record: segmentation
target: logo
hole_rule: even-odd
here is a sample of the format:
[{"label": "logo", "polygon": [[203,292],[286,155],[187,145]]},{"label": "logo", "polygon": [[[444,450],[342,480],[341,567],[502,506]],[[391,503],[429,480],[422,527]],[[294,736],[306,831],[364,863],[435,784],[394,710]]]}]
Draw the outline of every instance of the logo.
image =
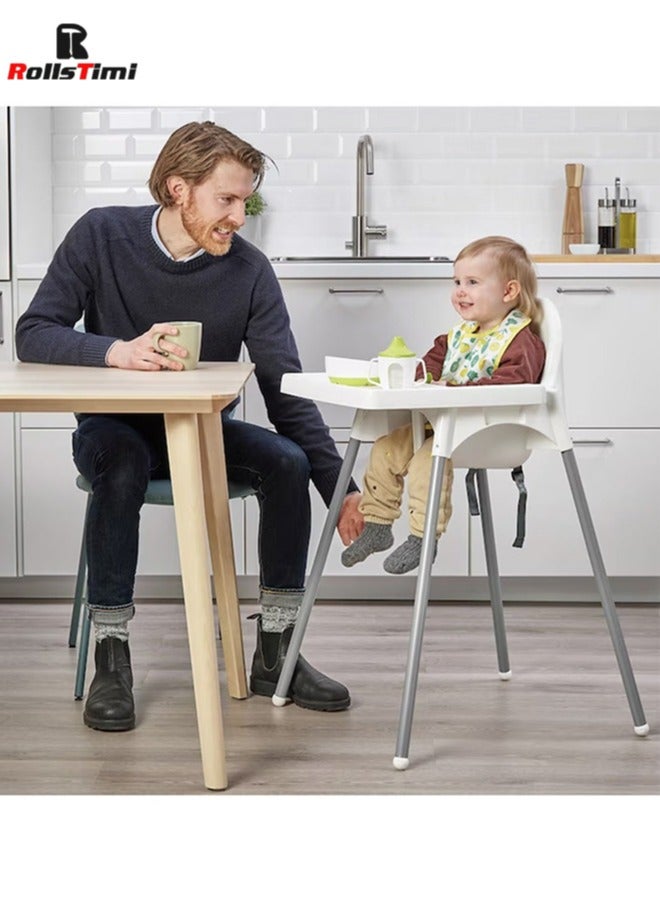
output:
[{"label": "logo", "polygon": [[[78,62],[74,65],[64,65],[60,62],[48,62],[32,65],[26,62],[10,62],[7,79],[17,81],[64,80],[94,81],[99,80],[135,80],[138,65],[135,61],[127,65],[106,65],[99,62],[86,62]],[[79,24],[65,23],[56,26],[56,60],[89,60],[89,54],[83,43],[87,37],[87,30]]]},{"label": "logo", "polygon": [[57,27],[56,34],[56,55],[58,60],[67,59],[88,59],[88,54],[83,45],[83,41],[87,36],[87,32],[82,26],[75,24],[61,24]]}]

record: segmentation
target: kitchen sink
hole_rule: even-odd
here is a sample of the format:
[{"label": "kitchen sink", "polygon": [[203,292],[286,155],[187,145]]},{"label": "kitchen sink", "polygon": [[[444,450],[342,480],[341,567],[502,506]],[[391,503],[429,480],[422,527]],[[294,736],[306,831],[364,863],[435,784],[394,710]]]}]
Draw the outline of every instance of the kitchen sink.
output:
[{"label": "kitchen sink", "polygon": [[340,256],[278,256],[271,258],[271,262],[319,262],[346,263],[367,262],[386,263],[391,262],[400,263],[447,262],[451,262],[450,258],[446,256],[384,256],[362,257]]}]

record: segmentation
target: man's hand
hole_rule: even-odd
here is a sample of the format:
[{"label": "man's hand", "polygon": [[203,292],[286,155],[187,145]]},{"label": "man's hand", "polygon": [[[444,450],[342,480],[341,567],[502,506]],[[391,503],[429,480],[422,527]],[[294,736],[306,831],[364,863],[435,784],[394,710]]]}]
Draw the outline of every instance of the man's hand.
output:
[{"label": "man's hand", "polygon": [[344,545],[347,546],[353,542],[361,533],[364,527],[364,518],[358,507],[362,497],[361,492],[353,492],[345,497],[340,512],[337,527],[340,537]]},{"label": "man's hand", "polygon": [[183,369],[183,365],[178,358],[187,357],[187,351],[183,348],[164,339],[160,340],[159,345],[162,350],[167,352],[169,357],[160,352],[153,346],[153,338],[155,334],[175,335],[179,332],[176,327],[166,323],[156,323],[145,333],[130,341],[118,340],[111,346],[106,358],[107,366],[123,369],[140,370],[158,370],[162,369],[177,370]]}]

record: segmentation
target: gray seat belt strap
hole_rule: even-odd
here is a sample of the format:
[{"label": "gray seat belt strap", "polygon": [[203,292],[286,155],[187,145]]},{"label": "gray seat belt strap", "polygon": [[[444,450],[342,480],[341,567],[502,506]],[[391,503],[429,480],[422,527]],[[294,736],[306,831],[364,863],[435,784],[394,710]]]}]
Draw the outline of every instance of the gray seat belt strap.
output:
[{"label": "gray seat belt strap", "polygon": [[513,547],[521,548],[524,542],[526,525],[526,515],[527,493],[522,466],[519,466],[512,469],[511,476],[518,489],[519,493],[517,512],[517,529]]},{"label": "gray seat belt strap", "polygon": [[[514,547],[523,548],[526,530],[526,515],[527,493],[522,466],[518,466],[511,471],[511,476],[518,489],[519,495],[517,509],[516,536],[513,543]],[[480,512],[477,493],[475,484],[477,469],[468,469],[465,479],[470,515],[479,516]]]}]

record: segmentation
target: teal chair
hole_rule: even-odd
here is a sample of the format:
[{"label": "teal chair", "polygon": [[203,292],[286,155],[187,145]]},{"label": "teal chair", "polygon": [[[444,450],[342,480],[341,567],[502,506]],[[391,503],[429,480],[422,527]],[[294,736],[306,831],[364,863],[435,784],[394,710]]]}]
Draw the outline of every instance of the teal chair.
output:
[{"label": "teal chair", "polygon": [[[76,486],[88,494],[82,537],[69,634],[69,647],[75,648],[79,630],[81,610],[86,597],[87,579],[86,535],[87,521],[92,494],[91,484],[80,474],[76,480]],[[75,680],[74,696],[76,700],[83,699],[89,642],[91,617],[85,614],[82,622]],[[173,502],[171,482],[169,479],[155,479],[148,483],[144,503],[153,505],[172,506]],[[228,495],[230,499],[247,497],[256,493],[254,488],[237,485],[228,481]]]}]

